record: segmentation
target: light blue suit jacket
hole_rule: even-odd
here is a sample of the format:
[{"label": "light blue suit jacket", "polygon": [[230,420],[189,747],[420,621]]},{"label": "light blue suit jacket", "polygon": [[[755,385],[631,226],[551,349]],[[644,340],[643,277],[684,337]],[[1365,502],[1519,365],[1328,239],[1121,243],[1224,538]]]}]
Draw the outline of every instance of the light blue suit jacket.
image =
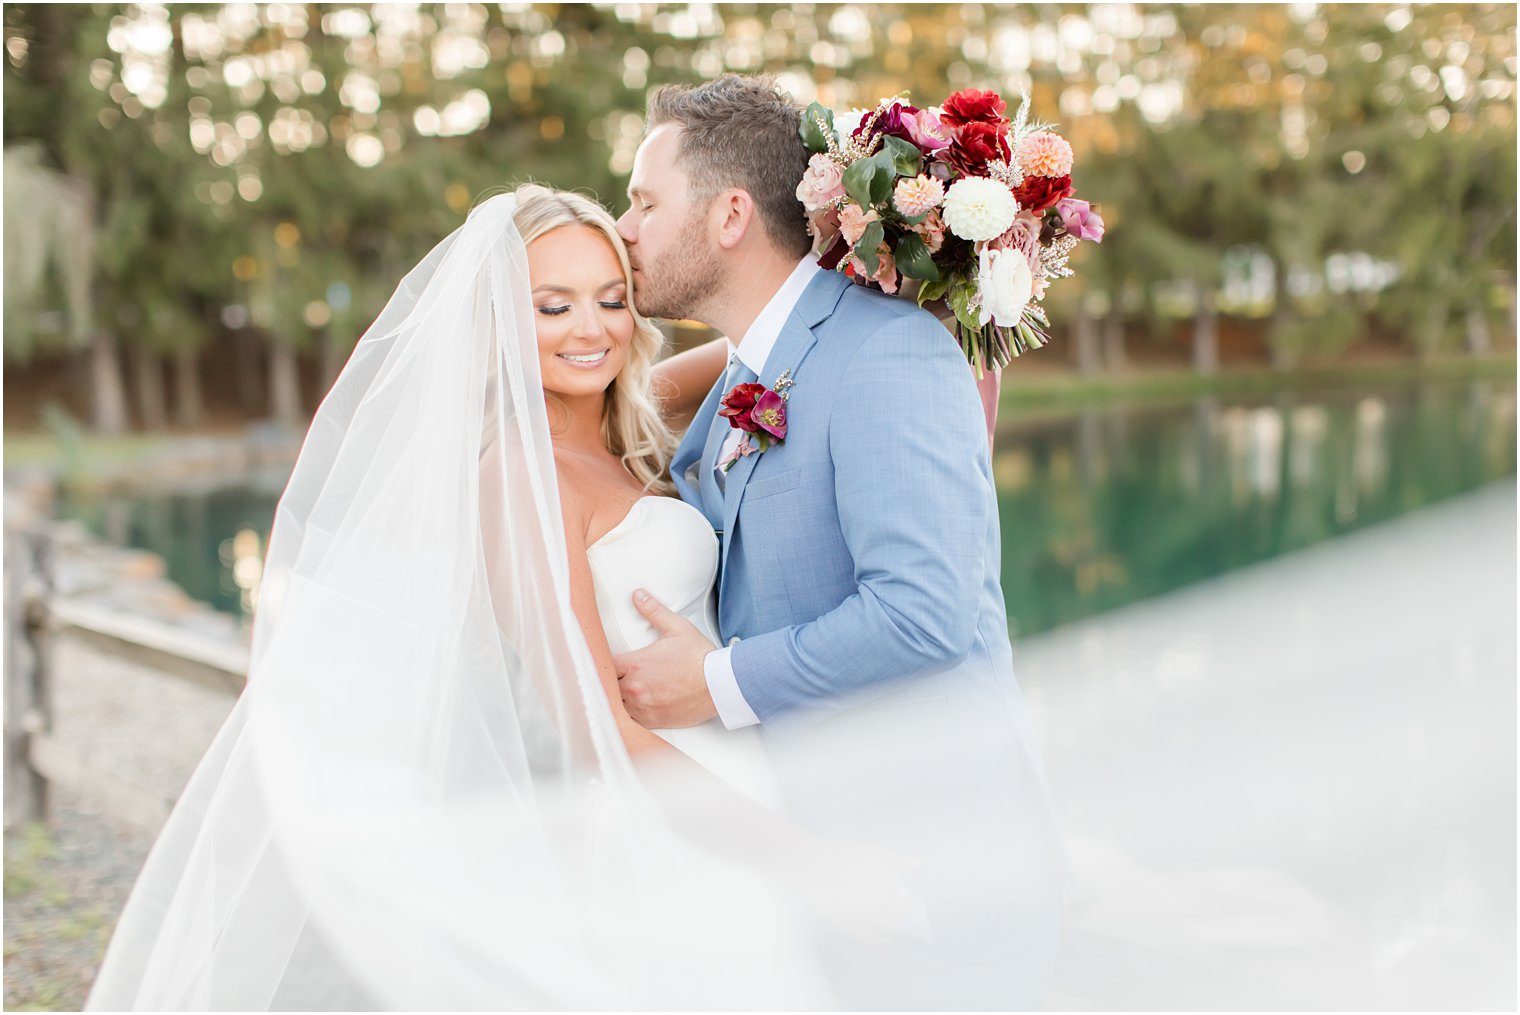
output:
[{"label": "light blue suit jacket", "polygon": [[731,660],[740,690],[762,723],[814,713],[824,715],[915,681],[921,689],[952,675],[964,676],[994,697],[1019,696],[1013,682],[1005,605],[1000,586],[1000,531],[984,416],[971,370],[956,344],[934,317],[906,300],[881,295],[830,271],[811,281],[780,333],[759,380],[769,388],[789,368],[794,382],[787,405],[788,433],[784,443],[736,462],[721,497],[704,498],[704,485],[714,484],[709,434],[722,394],[722,379],[709,393],[673,460],[672,475],[682,498],[703,511],[722,536],[719,596],[720,630],[726,643],[737,637]]}]

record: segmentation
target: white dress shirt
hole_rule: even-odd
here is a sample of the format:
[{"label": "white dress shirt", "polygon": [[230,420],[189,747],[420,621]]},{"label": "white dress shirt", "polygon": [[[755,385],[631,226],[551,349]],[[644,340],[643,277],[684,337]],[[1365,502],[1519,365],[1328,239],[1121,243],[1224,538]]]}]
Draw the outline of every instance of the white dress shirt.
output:
[{"label": "white dress shirt", "polygon": [[[739,360],[765,382],[762,371],[786,321],[807,287],[821,271],[812,255],[801,260],[762,310],[737,344],[729,340]],[[719,717],[729,730],[759,724],[759,719],[742,695],[731,662],[731,644],[711,652],[704,658],[704,675]],[[735,428],[725,440],[716,461],[721,462],[737,445],[744,433]],[[714,479],[723,490],[727,476],[714,464]]]}]

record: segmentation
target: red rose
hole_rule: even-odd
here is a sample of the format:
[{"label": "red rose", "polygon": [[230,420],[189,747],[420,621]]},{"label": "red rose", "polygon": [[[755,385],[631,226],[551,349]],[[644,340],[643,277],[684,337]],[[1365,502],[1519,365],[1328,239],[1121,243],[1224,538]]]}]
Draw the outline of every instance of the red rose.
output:
[{"label": "red rose", "polygon": [[1021,209],[1037,213],[1045,211],[1073,193],[1070,175],[1055,178],[1032,176],[1026,176],[1023,183],[1013,191]]},{"label": "red rose", "polygon": [[768,389],[757,383],[738,384],[722,398],[718,415],[727,418],[731,426],[751,433],[760,432],[761,426],[750,418],[750,412]]},{"label": "red rose", "polygon": [[956,129],[950,147],[940,152],[940,157],[961,175],[981,176],[985,175],[987,163],[997,160],[1008,161],[1011,157],[1011,147],[1000,126],[984,122],[970,122]]},{"label": "red rose", "polygon": [[976,89],[965,89],[950,96],[945,102],[940,117],[941,123],[955,128],[973,122],[1002,122],[1005,118],[1006,102],[995,92]]}]

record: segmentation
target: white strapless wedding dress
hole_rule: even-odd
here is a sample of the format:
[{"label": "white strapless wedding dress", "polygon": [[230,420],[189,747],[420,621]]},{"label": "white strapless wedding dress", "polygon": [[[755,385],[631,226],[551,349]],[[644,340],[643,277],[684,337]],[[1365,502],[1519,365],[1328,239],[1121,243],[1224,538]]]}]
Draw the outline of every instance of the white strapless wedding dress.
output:
[{"label": "white strapless wedding dress", "polygon": [[[587,549],[599,611],[607,640],[614,655],[636,650],[657,641],[657,633],[632,604],[632,593],[642,587],[672,610],[688,620],[716,646],[721,644],[717,621],[715,584],[719,565],[719,540],[702,512],[678,499],[647,495],[636,502],[622,520]],[[753,727],[730,731],[717,718],[695,727],[653,731],[731,786],[762,804],[778,805],[777,785],[757,729]]]}]

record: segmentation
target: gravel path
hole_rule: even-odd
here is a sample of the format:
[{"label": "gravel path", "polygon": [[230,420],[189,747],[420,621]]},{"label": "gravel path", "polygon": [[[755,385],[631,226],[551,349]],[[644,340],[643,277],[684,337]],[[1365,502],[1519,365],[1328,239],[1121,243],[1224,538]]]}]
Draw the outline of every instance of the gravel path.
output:
[{"label": "gravel path", "polygon": [[[162,821],[235,701],[231,696],[110,659],[65,642],[56,655],[54,738],[68,770],[66,778],[53,782],[50,826],[29,825],[7,830],[5,837],[4,1003],[7,1010],[80,1010],[121,910]],[[101,772],[112,781],[103,786]]]},{"label": "gravel path", "polygon": [[13,1011],[80,1011],[114,925],[151,844],[151,836],[113,821],[94,805],[65,789],[55,792],[52,826],[31,825],[8,831],[5,837],[4,913],[4,1007]]}]

